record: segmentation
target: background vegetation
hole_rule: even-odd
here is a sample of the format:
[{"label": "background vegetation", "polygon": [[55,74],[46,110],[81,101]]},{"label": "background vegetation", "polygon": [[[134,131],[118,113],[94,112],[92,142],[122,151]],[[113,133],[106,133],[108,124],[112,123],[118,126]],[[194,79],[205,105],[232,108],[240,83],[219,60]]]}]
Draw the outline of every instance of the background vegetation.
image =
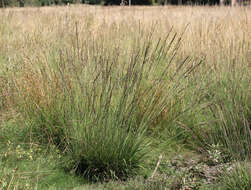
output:
[{"label": "background vegetation", "polygon": [[251,52],[251,14],[250,7],[237,7],[233,8],[221,7],[117,7],[79,6],[32,8],[8,8],[0,10],[0,171],[0,189],[228,189],[233,186],[237,189],[250,189],[251,132],[250,126],[251,112],[250,74]]},{"label": "background vegetation", "polygon": [[[0,7],[9,7],[9,6],[13,7],[17,6],[21,7],[28,6],[46,6],[55,5],[53,6],[59,5],[76,4],[80,4],[101,5],[119,5],[122,3],[125,5],[129,5],[129,0],[125,0],[122,2],[122,0],[1,0],[0,3]],[[218,5],[220,4],[220,0],[131,0],[131,4],[134,5],[171,5],[169,4],[176,5],[182,5],[180,4],[187,5]],[[250,0],[245,0],[240,2],[244,5],[246,5],[250,4]],[[225,0],[223,4],[229,5],[231,4],[231,0]]]}]

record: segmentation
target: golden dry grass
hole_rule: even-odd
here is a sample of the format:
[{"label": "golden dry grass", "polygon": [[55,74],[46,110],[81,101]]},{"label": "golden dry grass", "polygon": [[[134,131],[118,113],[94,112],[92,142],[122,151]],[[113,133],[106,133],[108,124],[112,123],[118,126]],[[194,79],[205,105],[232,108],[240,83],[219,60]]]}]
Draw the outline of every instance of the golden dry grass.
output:
[{"label": "golden dry grass", "polygon": [[[205,68],[216,72],[215,78],[221,77],[222,73],[227,71],[231,64],[236,63],[240,69],[248,71],[250,67],[251,57],[251,7],[206,7],[174,6],[138,7],[112,7],[90,6],[75,5],[66,7],[20,8],[9,8],[0,10],[0,59],[8,69],[14,71],[13,76],[18,79],[19,89],[31,89],[26,91],[38,97],[45,97],[46,92],[45,88],[47,79],[43,79],[42,73],[38,72],[38,63],[42,63],[46,69],[50,69],[48,62],[51,62],[52,57],[60,59],[60,54],[54,49],[66,48],[72,52],[66,59],[74,59],[79,56],[79,50],[90,50],[92,41],[100,41],[107,48],[111,48],[118,47],[118,51],[123,51],[123,48],[129,48],[131,43],[135,43],[135,36],[139,36],[143,33],[155,29],[154,35],[156,38],[165,36],[172,27],[174,32],[180,34],[184,33],[182,39],[179,50],[177,53],[177,59],[181,60],[188,56],[197,59],[201,59],[205,60]],[[52,73],[49,77],[51,81],[57,81]],[[6,95],[9,88],[3,88],[2,93]],[[4,77],[4,71],[0,69],[0,76]],[[7,83],[1,80],[0,85],[2,86]]]},{"label": "golden dry grass", "polygon": [[[110,28],[117,30],[123,30],[121,37],[131,32],[135,32],[140,28],[150,28],[154,22],[158,35],[163,36],[173,27],[175,32],[181,33],[185,31],[180,53],[183,56],[190,55],[200,57],[205,57],[213,66],[218,66],[217,62],[224,60],[228,62],[237,58],[251,58],[246,54],[250,53],[251,29],[251,9],[248,7],[180,7],[173,6],[153,7],[111,7],[89,6],[79,6],[61,7],[30,8],[18,9],[20,8],[0,9],[0,30],[1,34],[0,41],[0,49],[2,54],[4,53],[9,56],[8,61],[17,57],[12,54],[23,53],[30,55],[39,49],[48,48],[61,43],[65,44],[66,42],[70,43],[71,37],[75,35],[75,23],[78,22],[78,29],[82,35],[87,35],[94,36],[105,32],[110,33]],[[112,36],[112,39],[120,38],[119,36]]]}]

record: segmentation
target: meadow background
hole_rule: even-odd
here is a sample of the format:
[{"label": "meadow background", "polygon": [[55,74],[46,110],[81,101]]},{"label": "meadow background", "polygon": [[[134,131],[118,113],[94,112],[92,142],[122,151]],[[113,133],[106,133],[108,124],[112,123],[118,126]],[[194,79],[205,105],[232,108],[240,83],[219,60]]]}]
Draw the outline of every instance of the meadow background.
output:
[{"label": "meadow background", "polygon": [[48,6],[77,4],[98,5],[106,5],[104,6],[113,5],[230,5],[234,6],[239,5],[243,5],[245,6],[250,5],[251,0],[1,0],[0,3],[0,7],[24,7],[35,6],[33,7],[40,6]]},{"label": "meadow background", "polygon": [[65,7],[42,7],[10,8],[0,9],[0,189],[11,189],[240,189],[249,190],[251,186],[251,130],[250,126],[251,114],[251,73],[251,7],[228,7],[158,6],[109,7],[78,5],[72,5]]}]

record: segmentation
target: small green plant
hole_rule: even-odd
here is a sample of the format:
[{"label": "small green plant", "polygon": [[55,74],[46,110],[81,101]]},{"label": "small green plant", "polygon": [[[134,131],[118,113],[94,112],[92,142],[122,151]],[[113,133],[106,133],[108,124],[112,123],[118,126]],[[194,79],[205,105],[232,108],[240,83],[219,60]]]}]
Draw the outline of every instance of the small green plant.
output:
[{"label": "small green plant", "polygon": [[211,163],[212,164],[216,165],[222,163],[223,161],[222,155],[221,148],[219,144],[212,144],[209,149],[208,151],[209,159],[209,160]]}]

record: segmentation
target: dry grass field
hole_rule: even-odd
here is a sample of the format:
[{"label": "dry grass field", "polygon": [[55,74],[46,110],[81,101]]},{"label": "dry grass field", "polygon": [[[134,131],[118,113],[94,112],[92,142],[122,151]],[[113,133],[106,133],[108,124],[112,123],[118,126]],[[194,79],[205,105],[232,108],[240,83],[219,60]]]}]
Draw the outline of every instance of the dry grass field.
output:
[{"label": "dry grass field", "polygon": [[[7,43],[10,47],[13,41],[19,49],[18,44],[24,44],[29,38],[38,38],[42,42],[52,42],[58,40],[65,41],[63,37],[68,38],[75,33],[75,24],[78,23],[79,33],[84,32],[87,28],[91,31],[91,35],[97,35],[101,32],[108,32],[111,27],[126,34],[129,32],[137,33],[140,28],[148,29],[155,25],[157,31],[155,35],[164,36],[172,27],[176,33],[182,33],[187,29],[183,37],[180,53],[184,56],[189,55],[205,56],[210,63],[217,59],[228,58],[227,62],[238,57],[242,57],[248,50],[248,46],[250,38],[250,7],[240,7],[236,8],[228,7],[179,7],[174,6],[146,7],[110,7],[88,6],[72,6],[68,7],[23,8],[25,9],[14,8],[1,10],[1,46],[6,47]],[[11,32],[10,36],[6,38],[7,32]],[[11,47],[6,49],[12,51]]]},{"label": "dry grass field", "polygon": [[[182,189],[242,189],[247,190],[251,188],[251,171],[249,165],[242,167],[234,162],[250,162],[251,158],[251,25],[251,7],[152,6],[114,7],[71,5],[70,6],[11,8],[0,9],[0,189]],[[224,172],[230,168],[234,169],[233,175]],[[160,155],[164,156],[162,160],[157,160]],[[161,166],[155,167],[159,161]],[[131,179],[136,176],[136,180]]]}]

